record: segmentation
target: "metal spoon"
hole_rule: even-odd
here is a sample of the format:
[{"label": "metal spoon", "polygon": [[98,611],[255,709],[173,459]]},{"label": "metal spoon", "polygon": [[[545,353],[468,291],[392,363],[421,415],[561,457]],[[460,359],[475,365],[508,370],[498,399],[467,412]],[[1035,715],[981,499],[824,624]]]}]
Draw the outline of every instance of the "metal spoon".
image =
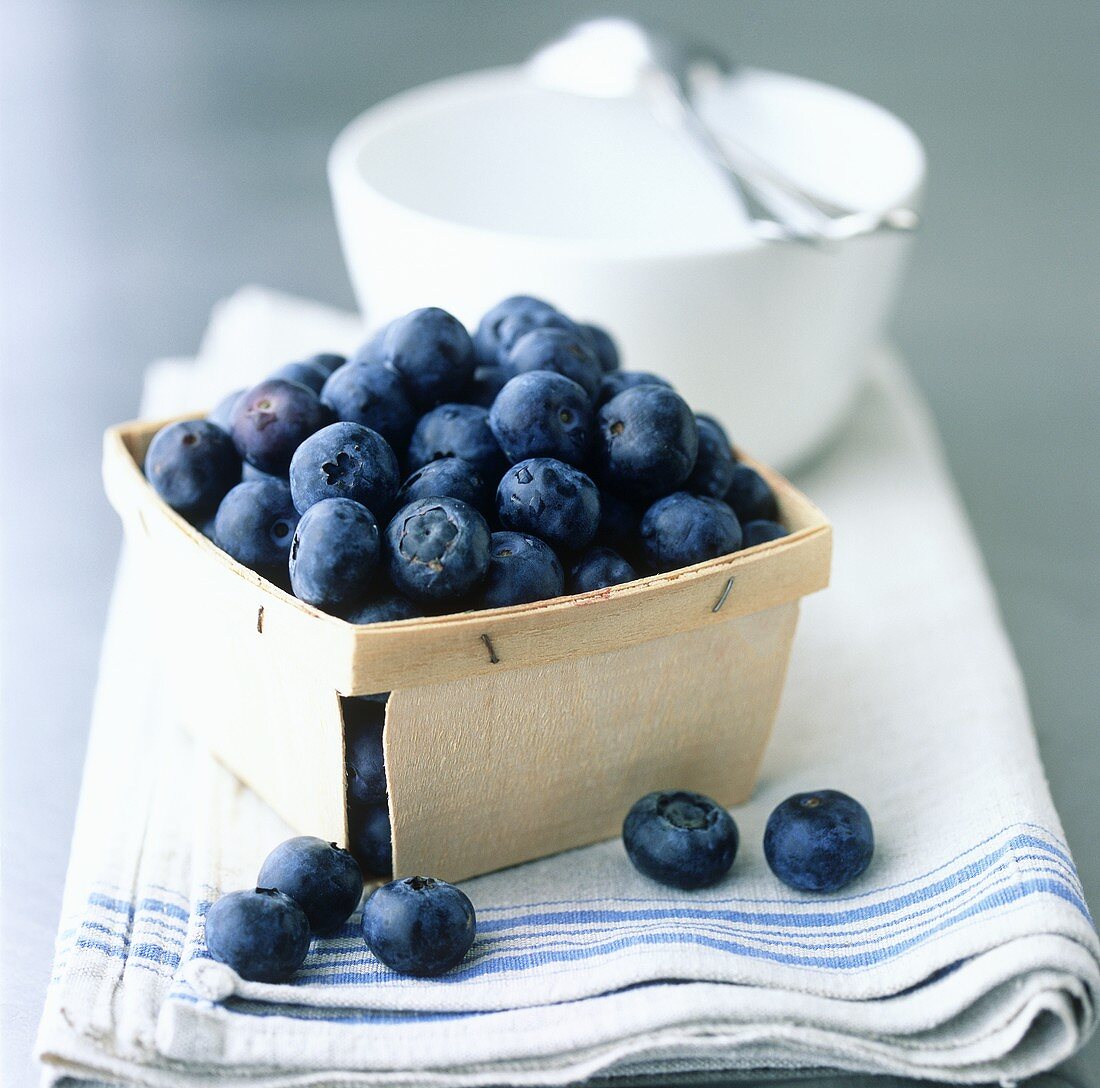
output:
[{"label": "metal spoon", "polygon": [[913,210],[901,207],[884,213],[855,211],[810,193],[736,139],[724,133],[720,137],[706,124],[693,103],[694,92],[701,82],[724,80],[734,70],[728,59],[706,47],[681,43],[622,18],[603,18],[580,23],[534,52],[528,63],[529,73],[540,85],[578,95],[607,98],[644,96],[658,118],[688,134],[711,162],[720,169],[743,206],[757,236],[767,241],[796,241],[814,244],[842,241],[883,231],[912,231],[920,221]]}]

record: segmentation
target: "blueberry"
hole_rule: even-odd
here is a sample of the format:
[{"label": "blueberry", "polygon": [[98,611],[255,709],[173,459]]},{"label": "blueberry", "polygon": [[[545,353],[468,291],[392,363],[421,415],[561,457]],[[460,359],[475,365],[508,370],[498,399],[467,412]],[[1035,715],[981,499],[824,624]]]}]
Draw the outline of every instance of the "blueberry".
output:
[{"label": "blueberry", "polygon": [[168,424],[157,432],[149,445],[144,462],[145,475],[160,497],[173,509],[187,513],[213,510],[228,491],[240,480],[241,464],[232,441],[224,430],[215,423],[205,420],[191,420]]},{"label": "blueberry", "polygon": [[460,964],[473,943],[476,927],[475,911],[469,898],[454,885],[429,877],[410,877],[381,886],[372,893],[364,906],[362,922],[364,938],[370,951],[388,967],[401,974],[423,977],[437,977]]},{"label": "blueberry", "polygon": [[510,368],[492,363],[491,365],[480,365],[476,368],[464,398],[467,402],[489,408],[502,388],[514,375]]},{"label": "blueberry", "polygon": [[622,835],[626,851],[635,868],[652,879],[667,885],[684,889],[693,889],[711,885],[722,879],[732,866],[739,843],[738,828],[729,813],[710,798],[694,792],[673,790],[650,793],[634,804],[624,822]]},{"label": "blueberry", "polygon": [[242,458],[262,471],[275,475],[286,475],[294,452],[305,439],[330,421],[330,413],[313,391],[297,383],[272,378],[260,383],[241,395],[234,407],[231,419],[231,435]]},{"label": "blueberry", "polygon": [[507,362],[517,374],[540,371],[556,372],[572,380],[582,387],[589,399],[595,398],[600,387],[601,373],[599,361],[591,346],[579,331],[560,328],[539,328],[526,333],[515,342],[507,357]]},{"label": "blueberry", "polygon": [[734,513],[725,503],[707,496],[694,496],[682,491],[657,500],[646,512],[641,523],[642,545],[647,562],[657,571],[669,571],[738,551],[742,543],[741,527]]},{"label": "blueberry", "polygon": [[585,324],[580,327],[586,334],[597,356],[601,370],[605,374],[620,370],[620,357],[616,343],[607,331],[597,325]]},{"label": "blueberry", "polygon": [[773,521],[761,519],[746,523],[743,527],[743,547],[748,548],[760,544],[776,540],[788,535],[788,531],[781,525]]},{"label": "blueberry", "polygon": [[506,298],[486,312],[479,323],[473,338],[477,362],[484,366],[499,364],[507,354],[507,347],[501,348],[501,328],[506,319],[530,315],[557,314],[555,308],[542,300],[529,296],[520,295]]},{"label": "blueberry", "polygon": [[229,491],[219,506],[215,521],[215,541],[219,547],[239,562],[260,573],[277,572],[281,578],[286,572],[291,544],[299,517],[292,500],[289,486],[283,481],[273,478],[239,483]]},{"label": "blueberry", "polygon": [[558,373],[540,370],[518,375],[506,383],[489,410],[489,426],[509,462],[514,463],[531,457],[548,456],[576,465],[583,465],[594,434],[594,418],[587,392],[574,381]]},{"label": "blueberry", "polygon": [[385,705],[369,701],[349,700],[344,705],[345,750],[348,799],[357,804],[371,804],[385,802],[387,794],[387,784],[384,765],[382,738],[385,716]]},{"label": "blueberry", "polygon": [[776,807],[768,819],[763,840],[765,857],[771,869],[780,880],[796,890],[816,892],[836,892],[863,874],[870,863],[874,848],[872,825],[866,809],[850,796],[836,790],[820,790],[793,795]]},{"label": "blueberry", "polygon": [[346,357],[340,354],[334,353],[322,352],[309,357],[302,362],[319,367],[329,376],[346,363]]},{"label": "blueberry", "polygon": [[449,313],[436,306],[416,310],[392,322],[384,335],[383,346],[385,361],[398,372],[414,402],[426,407],[452,400],[462,392],[472,377],[474,366],[473,344],[467,331],[461,323]]},{"label": "blueberry", "polygon": [[246,391],[242,388],[234,391],[222,398],[214,408],[207,414],[206,419],[210,422],[214,423],[228,433],[230,429],[230,422],[233,409],[240,396]]},{"label": "blueberry", "polygon": [[554,548],[570,551],[581,550],[594,538],[600,516],[600,494],[590,478],[578,469],[557,459],[543,457],[529,459],[511,467],[505,474],[497,488],[497,509],[500,522],[507,529],[539,536]]},{"label": "blueberry", "polygon": [[337,419],[361,424],[381,434],[394,448],[404,449],[418,417],[418,412],[405,390],[401,379],[393,369],[380,363],[357,362],[353,360],[332,373],[327,380],[321,392],[321,400],[333,413]]},{"label": "blueberry", "polygon": [[685,485],[685,490],[692,493],[722,499],[728,491],[734,477],[735,463],[728,440],[723,429],[707,416],[696,415],[698,435],[698,452],[694,468]]},{"label": "blueberry", "polygon": [[337,497],[353,499],[383,518],[390,512],[400,479],[397,460],[390,446],[380,434],[359,424],[345,421],[331,424],[307,438],[295,451],[290,467],[290,485],[295,505],[303,514],[314,504],[324,499]]},{"label": "blueberry", "polygon": [[[422,617],[424,613],[422,609],[407,598],[391,593],[371,600],[356,607],[344,615],[347,622],[358,625],[402,620]],[[374,699],[373,695],[364,698]]]},{"label": "blueberry", "polygon": [[366,598],[379,562],[380,544],[377,522],[369,509],[348,498],[331,498],[322,500],[309,508],[300,520],[291,545],[289,566],[291,583],[295,595],[310,604],[331,612],[344,611]]},{"label": "blueberry", "polygon": [[575,322],[554,308],[544,304],[544,308],[529,308],[520,312],[514,312],[505,317],[499,325],[497,362],[507,366],[514,347],[522,337],[533,331],[554,329],[563,331],[581,339],[588,344],[587,336]]},{"label": "blueberry", "polygon": [[577,594],[621,584],[635,580],[638,576],[630,563],[616,552],[609,548],[598,546],[586,551],[573,566],[570,573],[570,592]]},{"label": "blueberry", "polygon": [[482,582],[489,564],[490,532],[484,517],[468,504],[453,498],[441,497],[416,500],[402,508],[391,521],[386,531],[389,553],[389,567],[391,580],[398,591],[416,600],[435,602],[459,599]]},{"label": "blueberry", "polygon": [[269,380],[276,379],[297,382],[312,390],[315,394],[319,395],[329,375],[328,371],[317,365],[309,362],[291,362],[279,368],[268,376]]},{"label": "blueberry", "polygon": [[684,401],[672,390],[661,385],[645,384],[623,390],[600,409],[597,454],[604,483],[621,495],[638,499],[653,499],[679,489],[689,477],[695,464],[698,448],[698,432],[695,417]]},{"label": "blueberry", "polygon": [[364,874],[377,877],[388,876],[392,873],[392,833],[388,807],[385,803],[363,806],[351,806],[348,814],[351,851],[359,863]]},{"label": "blueberry", "polygon": [[214,959],[229,966],[243,978],[252,981],[273,983],[287,981],[301,965],[309,949],[310,929],[306,914],[294,900],[279,890],[259,887],[251,891],[235,891],[222,896],[208,909],[205,920],[205,937],[208,950]]},{"label": "blueberry", "polygon": [[698,413],[696,417],[697,422],[705,421],[712,428],[716,430],[721,439],[721,442],[724,448],[730,451],[736,462],[737,459],[733,453],[733,444],[729,437],[728,433],[724,427],[715,417],[702,413]]},{"label": "blueberry", "polygon": [[420,498],[443,497],[456,498],[472,506],[484,515],[493,512],[493,500],[491,492],[483,477],[471,464],[459,457],[446,457],[427,463],[409,476],[398,491],[395,504],[399,508]]},{"label": "blueberry", "polygon": [[731,484],[725,495],[725,501],[734,511],[742,523],[759,520],[778,521],[778,509],[775,497],[769,485],[754,469],[742,464],[735,464]]},{"label": "blueberry", "polygon": [[492,534],[490,560],[485,583],[484,608],[505,607],[558,597],[564,593],[564,574],[561,564],[550,546],[536,537],[520,533],[504,531]]},{"label": "blueberry", "polygon": [[629,501],[609,491],[603,488],[600,493],[601,513],[596,539],[614,546],[623,546],[632,545],[636,542],[640,528],[641,517],[644,512]]},{"label": "blueberry", "polygon": [[489,425],[489,410],[477,405],[451,403],[438,406],[424,415],[414,429],[408,448],[408,466],[411,472],[439,458],[456,457],[462,458],[489,479],[497,478],[505,466],[504,457]]},{"label": "blueberry", "polygon": [[393,322],[391,321],[375,329],[367,340],[363,342],[348,360],[352,363],[383,363],[387,357],[385,346],[385,338],[388,331]]},{"label": "blueberry", "polygon": [[275,888],[295,901],[305,914],[313,933],[320,936],[331,936],[346,922],[359,904],[363,889],[363,879],[358,864],[347,850],[313,836],[300,836],[285,841],[275,848],[264,861],[257,879],[261,887]]},{"label": "blueberry", "polygon": [[598,408],[628,388],[634,388],[640,385],[656,385],[671,389],[672,385],[665,379],[652,373],[639,371],[617,371],[603,374],[595,401]]}]

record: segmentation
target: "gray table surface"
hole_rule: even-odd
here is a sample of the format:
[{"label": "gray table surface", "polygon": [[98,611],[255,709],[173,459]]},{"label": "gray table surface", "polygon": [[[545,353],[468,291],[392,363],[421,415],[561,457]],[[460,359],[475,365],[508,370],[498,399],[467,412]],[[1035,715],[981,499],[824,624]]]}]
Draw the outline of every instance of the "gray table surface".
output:
[{"label": "gray table surface", "polygon": [[[3,398],[0,402],[3,479],[3,1027],[7,1086],[31,1083],[30,1048],[47,981],[103,622],[120,536],[97,481],[99,432],[135,411],[142,369],[153,356],[193,352],[213,301],[249,281],[351,306],[323,179],[324,154],[341,125],[369,103],[430,78],[514,60],[570,20],[612,8],[693,30],[748,62],[831,81],[878,100],[908,120],[927,143],[931,166],[927,221],[895,323],[895,335],[935,410],[958,481],[986,555],[1026,677],[1051,784],[1091,902],[1100,902],[1097,780],[1100,625],[1097,310],[1100,255],[1096,105],[1100,97],[1100,4],[1081,2],[794,0],[515,3],[508,0],[261,3],[24,0],[5,3],[0,62],[3,85]],[[1100,1085],[1100,1047],[1095,1042],[1061,1071],[1073,1083]]]}]

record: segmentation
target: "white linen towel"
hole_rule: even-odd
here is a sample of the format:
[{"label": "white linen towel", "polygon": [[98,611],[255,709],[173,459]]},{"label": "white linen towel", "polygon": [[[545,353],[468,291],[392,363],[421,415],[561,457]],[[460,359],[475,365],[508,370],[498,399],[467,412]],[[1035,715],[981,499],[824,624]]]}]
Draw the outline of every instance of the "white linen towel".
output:
[{"label": "white linen towel", "polygon": [[[317,942],[291,985],[248,984],[205,956],[203,912],[221,891],[250,885],[265,853],[290,833],[277,816],[175,727],[160,699],[155,631],[146,611],[150,592],[129,558],[123,560],[108,627],[55,968],[39,1039],[48,1082],[151,1085],[559,1085],[592,1075],[646,1076],[831,1068],[969,1082],[1014,1079],[1054,1065],[1079,1047],[1095,1025],[1098,942],[1040,767],[1019,675],[971,534],[943,464],[934,430],[901,365],[885,351],[848,430],[800,483],[834,521],[836,545],[832,588],[806,600],[779,720],[754,798],[734,811],[743,838],[732,874],[714,889],[684,894],[638,876],[616,840],[465,882],[478,913],[478,939],[465,965],[439,981],[401,979],[372,959],[357,933],[358,913],[338,937]],[[246,289],[217,309],[198,361],[164,361],[150,371],[144,410],[155,416],[203,406],[293,357],[352,346],[361,334],[355,318],[257,289]],[[876,825],[876,856],[867,874],[840,895],[795,894],[775,881],[762,859],[761,836],[770,808],[794,791],[820,787],[841,788],[864,801]]]}]

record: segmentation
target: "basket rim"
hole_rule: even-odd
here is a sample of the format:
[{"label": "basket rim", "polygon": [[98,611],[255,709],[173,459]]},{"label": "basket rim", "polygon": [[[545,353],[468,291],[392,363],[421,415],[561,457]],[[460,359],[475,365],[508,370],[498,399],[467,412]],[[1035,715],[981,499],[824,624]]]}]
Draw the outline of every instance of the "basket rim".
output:
[{"label": "basket rim", "polygon": [[[203,413],[190,413],[157,420],[135,420],[109,427],[104,434],[104,483],[109,499],[127,526],[187,553],[183,560],[205,564],[201,576],[218,578],[217,569],[233,578],[220,584],[248,593],[253,626],[263,630],[264,616],[295,628],[299,639],[316,638],[327,644],[329,657],[339,659],[334,684],[343,694],[387,690],[368,676],[401,672],[385,666],[387,656],[402,655],[416,659],[418,673],[433,674],[431,654],[463,641],[493,667],[501,664],[497,640],[511,641],[509,667],[613,649],[785,603],[826,587],[831,563],[831,525],[821,510],[779,473],[735,447],[738,460],[759,472],[774,490],[785,522],[793,527],[786,537],[675,570],[646,576],[620,585],[521,605],[359,625],[311,606],[230,557],[162,500],[145,477],[142,464],[149,441],[162,426],[178,420],[201,418]],[[514,660],[522,647],[523,663]],[[441,665],[435,672],[454,673]]]}]

